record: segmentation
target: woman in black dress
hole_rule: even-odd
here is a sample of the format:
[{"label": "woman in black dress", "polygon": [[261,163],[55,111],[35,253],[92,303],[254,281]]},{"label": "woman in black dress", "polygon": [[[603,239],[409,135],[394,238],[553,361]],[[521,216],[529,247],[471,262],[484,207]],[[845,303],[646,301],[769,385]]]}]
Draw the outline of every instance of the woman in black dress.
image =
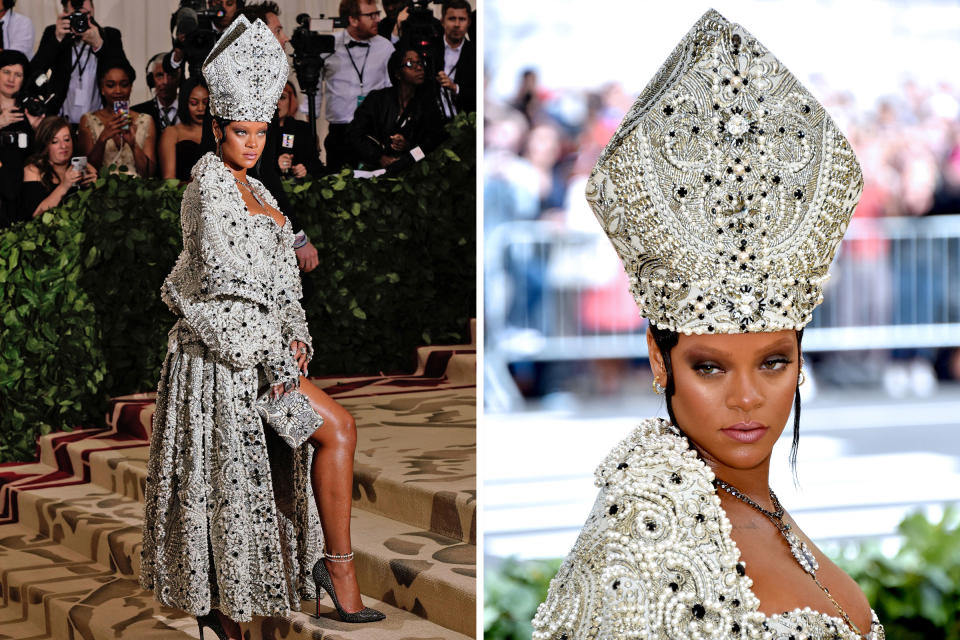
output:
[{"label": "woman in black dress", "polygon": [[161,136],[159,150],[161,177],[168,179],[175,178],[183,182],[191,181],[190,171],[202,155],[201,149],[202,125],[209,104],[209,92],[203,78],[198,76],[189,79],[182,85],[178,98],[178,111],[180,122],[166,128]]}]

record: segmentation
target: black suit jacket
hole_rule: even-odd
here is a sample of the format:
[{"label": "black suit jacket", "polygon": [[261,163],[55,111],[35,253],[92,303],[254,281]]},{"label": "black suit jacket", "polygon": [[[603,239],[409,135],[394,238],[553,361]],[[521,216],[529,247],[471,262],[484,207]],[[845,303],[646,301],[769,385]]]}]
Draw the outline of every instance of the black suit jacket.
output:
[{"label": "black suit jacket", "polygon": [[465,40],[457,66],[454,81],[460,88],[455,101],[457,108],[460,112],[476,112],[477,84],[476,65],[477,61],[476,46],[473,41]]},{"label": "black suit jacket", "polygon": [[[68,90],[72,64],[72,38],[66,37],[58,42],[55,33],[55,25],[50,25],[45,28],[38,49],[31,62],[28,77],[34,78],[48,69],[53,69],[50,81],[55,96],[47,106],[47,115],[55,115],[60,112]],[[97,59],[125,58],[120,31],[111,27],[102,27],[91,20],[91,28],[98,28],[104,41],[100,50],[94,53]]]},{"label": "black suit jacket", "polygon": [[157,138],[157,142],[159,145],[159,137],[163,130],[159,115],[159,110],[155,99],[150,99],[148,101],[131,106],[130,110],[136,113],[142,113],[150,115],[154,123]]}]

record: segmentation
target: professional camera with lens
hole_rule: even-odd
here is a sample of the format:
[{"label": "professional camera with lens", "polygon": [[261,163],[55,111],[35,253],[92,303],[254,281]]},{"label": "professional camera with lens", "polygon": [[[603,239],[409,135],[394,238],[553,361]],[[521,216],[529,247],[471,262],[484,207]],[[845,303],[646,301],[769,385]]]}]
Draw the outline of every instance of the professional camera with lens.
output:
[{"label": "professional camera with lens", "polygon": [[16,107],[33,116],[40,116],[46,114],[48,105],[54,99],[54,94],[51,86],[48,82],[52,71],[48,69],[45,73],[39,75],[25,82],[16,100]]},{"label": "professional camera with lens", "polygon": [[85,0],[70,0],[73,11],[69,16],[70,27],[73,32],[81,34],[87,31],[90,27],[89,16],[81,10]]},{"label": "professional camera with lens", "polygon": [[334,30],[344,28],[347,24],[340,18],[325,18],[322,13],[317,19],[311,19],[309,14],[303,13],[296,17],[298,26],[290,40],[293,50],[293,65],[299,86],[308,97],[308,117],[314,136],[314,145],[317,145],[315,126],[316,119],[314,99],[318,90],[325,58],[334,52],[335,46]]},{"label": "professional camera with lens", "polygon": [[182,49],[188,65],[189,75],[192,76],[199,72],[200,67],[213,48],[219,37],[213,26],[218,20],[222,19],[225,13],[220,3],[209,0],[181,0],[179,8],[172,16],[171,27],[173,47]]}]

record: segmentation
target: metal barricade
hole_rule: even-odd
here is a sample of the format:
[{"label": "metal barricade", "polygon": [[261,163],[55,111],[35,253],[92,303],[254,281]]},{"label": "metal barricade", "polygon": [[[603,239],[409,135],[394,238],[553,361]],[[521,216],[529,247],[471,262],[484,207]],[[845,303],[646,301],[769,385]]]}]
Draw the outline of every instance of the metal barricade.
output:
[{"label": "metal barricade", "polygon": [[[609,240],[601,233],[574,232],[548,222],[516,221],[494,228],[485,239],[485,391],[489,406],[507,408],[519,398],[506,366],[512,362],[647,357],[646,323],[640,320],[627,290],[627,280]],[[902,217],[853,219],[838,252],[824,294],[824,302],[803,334],[805,352],[960,346],[960,215],[911,218]]]}]

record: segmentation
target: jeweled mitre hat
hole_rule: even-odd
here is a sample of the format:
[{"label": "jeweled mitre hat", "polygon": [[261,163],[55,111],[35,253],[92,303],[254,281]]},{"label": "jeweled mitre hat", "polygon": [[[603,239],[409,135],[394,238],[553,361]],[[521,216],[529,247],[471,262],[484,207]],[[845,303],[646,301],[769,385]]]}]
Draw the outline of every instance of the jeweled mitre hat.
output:
[{"label": "jeweled mitre hat", "polygon": [[761,44],[744,29],[710,9],[689,31],[641,94],[602,153],[587,185],[587,199],[624,262],[640,312],[658,327],[688,334],[759,332],[801,328],[810,321],[813,308],[820,303],[828,269],[862,191],[862,173],[849,143],[812,94]]},{"label": "jeweled mitre hat", "polygon": [[273,34],[259,18],[251,24],[244,15],[239,15],[222,35],[203,64],[202,71],[210,92],[210,114],[231,120],[270,122],[276,110],[279,98],[287,81],[289,70],[286,54]]}]

